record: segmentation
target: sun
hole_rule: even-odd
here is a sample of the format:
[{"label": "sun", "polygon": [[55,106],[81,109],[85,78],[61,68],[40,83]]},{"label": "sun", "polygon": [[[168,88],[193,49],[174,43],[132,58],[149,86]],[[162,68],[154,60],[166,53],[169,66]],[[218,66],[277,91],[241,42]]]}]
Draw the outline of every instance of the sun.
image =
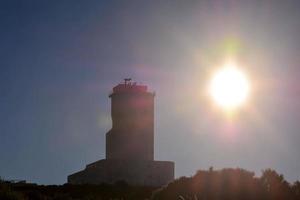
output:
[{"label": "sun", "polygon": [[243,71],[241,70],[233,64],[228,64],[214,73],[210,85],[209,92],[213,99],[218,105],[227,110],[232,110],[241,106],[246,100],[249,94],[250,89],[250,85],[248,79]]}]

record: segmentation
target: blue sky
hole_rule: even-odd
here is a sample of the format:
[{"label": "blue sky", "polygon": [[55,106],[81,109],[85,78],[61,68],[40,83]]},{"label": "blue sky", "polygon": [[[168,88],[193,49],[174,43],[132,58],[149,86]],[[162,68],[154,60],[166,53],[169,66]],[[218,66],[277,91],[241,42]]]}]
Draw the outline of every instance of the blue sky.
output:
[{"label": "blue sky", "polygon": [[[110,104],[108,95],[112,88],[124,78],[129,77],[146,84],[156,92],[155,107],[155,159],[160,160],[172,160],[176,162],[175,176],[190,176],[198,169],[233,167],[241,167],[259,174],[261,170],[270,167],[275,169],[292,182],[300,178],[300,123],[300,90],[299,86],[300,66],[300,29],[299,12],[300,4],[297,0],[277,1],[264,0],[256,1],[215,0],[197,1],[168,0],[162,1],[131,1],[61,0],[57,1],[19,0],[1,0],[0,8],[0,176],[9,179],[22,179],[43,184],[61,184],[66,182],[67,175],[84,168],[86,164],[105,157],[105,134],[110,128]],[[248,74],[254,88],[247,106],[239,112],[235,120],[229,122],[204,94],[211,71],[219,66],[228,54],[232,55]]]}]

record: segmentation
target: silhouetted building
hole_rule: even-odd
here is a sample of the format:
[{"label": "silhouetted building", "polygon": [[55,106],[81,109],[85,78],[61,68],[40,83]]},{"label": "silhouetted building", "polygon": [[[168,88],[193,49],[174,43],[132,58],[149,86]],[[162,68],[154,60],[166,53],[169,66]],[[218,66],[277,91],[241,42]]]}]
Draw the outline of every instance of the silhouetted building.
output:
[{"label": "silhouetted building", "polygon": [[111,99],[111,106],[112,128],[106,135],[106,159],[97,161],[86,166],[84,170],[68,176],[68,183],[75,184],[82,184],[87,183],[91,184],[108,183],[112,183],[123,180],[132,185],[159,186],[166,184],[174,179],[174,163],[169,161],[154,161],[154,93],[148,91],[147,86],[143,85],[139,85],[131,82],[131,79],[125,79],[125,82],[118,85],[113,88],[113,92],[109,96]]}]

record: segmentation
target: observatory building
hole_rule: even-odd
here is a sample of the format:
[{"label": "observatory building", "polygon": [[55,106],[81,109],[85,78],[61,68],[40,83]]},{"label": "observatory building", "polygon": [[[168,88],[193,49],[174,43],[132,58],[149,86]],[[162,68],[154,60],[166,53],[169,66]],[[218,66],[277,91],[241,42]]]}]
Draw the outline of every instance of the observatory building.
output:
[{"label": "observatory building", "polygon": [[68,176],[68,183],[75,184],[89,184],[112,183],[119,181],[125,181],[130,185],[153,186],[161,186],[166,184],[174,179],[174,163],[170,161],[154,161],[154,93],[148,91],[147,86],[143,85],[139,85],[131,82],[131,79],[125,79],[125,82],[114,87],[112,92],[109,96],[111,99],[111,108],[112,128],[106,134],[106,158],[87,165],[85,169]]}]

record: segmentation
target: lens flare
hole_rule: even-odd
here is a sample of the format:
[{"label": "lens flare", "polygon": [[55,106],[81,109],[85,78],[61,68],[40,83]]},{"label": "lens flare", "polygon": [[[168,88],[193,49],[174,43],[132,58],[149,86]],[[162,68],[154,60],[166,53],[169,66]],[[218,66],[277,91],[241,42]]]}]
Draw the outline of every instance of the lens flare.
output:
[{"label": "lens flare", "polygon": [[210,87],[209,91],[214,101],[223,108],[227,110],[231,110],[236,108],[242,105],[248,97],[250,88],[248,79],[244,73],[233,64],[229,64],[224,67],[215,73],[211,81]]}]

